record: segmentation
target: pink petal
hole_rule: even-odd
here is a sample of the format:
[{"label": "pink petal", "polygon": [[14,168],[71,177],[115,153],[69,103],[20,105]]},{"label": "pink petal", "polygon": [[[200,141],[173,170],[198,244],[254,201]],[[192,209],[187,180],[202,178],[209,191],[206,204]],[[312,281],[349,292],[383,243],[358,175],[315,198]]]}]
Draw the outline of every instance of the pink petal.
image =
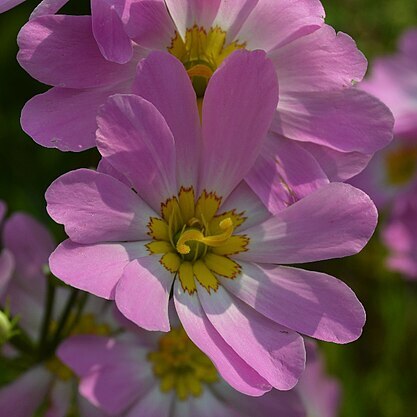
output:
[{"label": "pink petal", "polygon": [[48,85],[71,88],[88,88],[112,85],[131,78],[135,71],[136,61],[123,65],[107,61],[102,55],[92,33],[92,21],[90,16],[48,15],[36,18],[27,23],[21,30],[18,36],[19,51],[18,58],[20,64],[34,78]]},{"label": "pink petal", "polygon": [[6,291],[13,272],[15,267],[15,263],[14,258],[12,254],[9,250],[5,249],[0,252],[0,300]]},{"label": "pink petal", "polygon": [[30,19],[34,19],[34,18],[46,15],[56,14],[61,8],[67,4],[69,0],[42,0],[38,5],[33,11],[31,15],[30,14]]},{"label": "pink petal", "polygon": [[227,402],[225,402],[210,390],[214,387],[212,385],[209,389],[205,388],[200,396],[196,397],[192,396],[187,399],[187,401],[177,401],[175,409],[175,417],[214,417],[212,416],[221,417],[242,417],[242,413],[238,412],[237,407],[230,406]]},{"label": "pink petal", "polygon": [[68,414],[72,399],[73,391],[72,385],[70,381],[62,381],[58,379],[54,381],[51,391],[49,395],[49,406],[45,413],[45,417],[66,417]]},{"label": "pink petal", "polygon": [[148,253],[142,242],[114,243],[107,243],[92,245],[83,245],[75,243],[68,239],[60,244],[50,257],[49,263],[52,273],[69,285],[107,299],[114,299],[115,293],[115,288],[123,273],[125,266],[134,259],[137,259],[148,254]]},{"label": "pink petal", "polygon": [[322,26],[325,14],[323,7],[319,0],[259,0],[256,6],[251,13],[237,36],[238,40],[246,43],[248,49],[262,49],[268,51],[275,47],[283,45],[312,32]]},{"label": "pink petal", "polygon": [[239,31],[249,15],[258,2],[258,0],[236,0],[231,2],[222,0],[217,15],[211,27],[219,27],[226,32],[226,42],[228,43],[233,41]]},{"label": "pink petal", "polygon": [[125,269],[116,289],[116,295],[115,299],[117,307],[123,314],[127,318],[139,326],[147,330],[156,330],[166,332],[170,330],[170,325],[168,313],[168,307],[170,292],[173,283],[174,275],[165,269],[160,263],[157,257],[150,255],[131,262]]},{"label": "pink petal", "polygon": [[130,82],[102,88],[80,90],[55,87],[44,93],[34,97],[26,103],[22,111],[21,123],[23,130],[39,144],[49,148],[57,148],[63,151],[70,151],[79,152],[96,146],[95,135],[97,128],[96,116],[99,108],[106,100],[110,96],[116,93],[122,93],[130,91]]},{"label": "pink petal", "polygon": [[108,414],[102,410],[101,410],[93,405],[88,401],[81,396],[79,394],[77,400],[78,408],[80,413],[80,417],[108,417]]},{"label": "pink petal", "polygon": [[274,387],[281,390],[288,390],[294,387],[304,369],[305,353],[303,339],[297,334],[273,322],[232,296],[221,286],[211,294],[198,284],[198,295],[207,317],[226,342],[230,345],[241,358],[251,366]]},{"label": "pink petal", "polygon": [[129,35],[135,42],[144,47],[153,50],[164,50],[171,45],[172,40],[175,36],[175,26],[165,4],[165,0],[137,0],[132,2],[129,12],[129,16],[126,23],[126,30]]},{"label": "pink petal", "polygon": [[174,289],[174,298],[176,310],[183,326],[191,340],[212,360],[222,377],[235,389],[245,394],[252,396],[260,396],[271,389],[271,385],[243,360],[224,340],[219,334],[207,318],[196,294],[185,294],[177,280]]},{"label": "pink petal", "polygon": [[162,204],[178,192],[177,188],[175,163],[176,159],[174,138],[166,122],[163,117],[153,104],[138,96],[130,95],[115,95],[109,99],[100,110],[97,120],[99,128],[97,132],[97,146],[102,156],[107,159],[110,164],[130,181],[140,195],[155,211],[159,212]]},{"label": "pink petal", "polygon": [[116,179],[108,175],[85,169],[79,169],[62,175],[50,185],[46,192],[47,210],[49,214],[56,222],[64,225],[67,234],[73,242],[87,244],[102,242],[136,241],[149,239],[147,225],[152,217],[157,217],[156,213],[131,189]]},{"label": "pink petal", "polygon": [[209,29],[216,15],[221,2],[221,0],[165,0],[166,5],[179,33],[183,38],[187,29],[191,28],[195,25]]},{"label": "pink petal", "polygon": [[105,159],[101,159],[98,164],[97,167],[97,172],[98,172],[109,175],[121,182],[130,188],[131,188],[131,186],[130,182]]},{"label": "pink petal", "polygon": [[296,389],[288,391],[279,391],[274,389],[262,396],[255,398],[243,395],[236,391],[229,388],[223,383],[219,383],[212,387],[216,396],[221,399],[227,404],[240,412],[239,416],[262,417],[270,416],[277,417],[306,417],[304,408]]},{"label": "pink petal", "polygon": [[137,94],[152,103],[163,116],[174,137],[177,159],[177,176],[179,184],[186,187],[197,183],[197,174],[200,144],[201,140],[200,120],[196,103],[196,96],[189,78],[181,62],[171,55],[165,52],[153,52],[139,64],[137,76],[132,89],[132,93]]},{"label": "pink petal", "polygon": [[325,365],[324,361],[319,352],[317,346],[310,341],[306,343],[307,353],[307,364],[306,369],[297,386],[297,390],[300,395],[309,415],[324,417],[335,417],[339,414],[341,399],[341,388],[339,383],[336,379],[332,378],[326,374]]},{"label": "pink petal", "polygon": [[3,416],[24,417],[32,416],[44,400],[51,382],[52,377],[43,366],[38,366],[31,369],[22,375],[12,383],[4,387],[0,391],[0,408]]},{"label": "pink petal", "polygon": [[137,402],[129,411],[124,417],[137,417],[141,416],[152,417],[171,417],[174,406],[173,402],[176,399],[174,391],[170,391],[169,393],[162,393],[159,386],[154,386],[149,392],[140,399]]},{"label": "pink petal", "polygon": [[4,246],[12,252],[15,260],[17,274],[23,278],[30,279],[37,279],[42,272],[44,267],[48,262],[48,258],[55,246],[53,239],[46,227],[30,216],[24,213],[14,213],[5,224],[3,234]]},{"label": "pink petal", "polygon": [[343,182],[353,177],[366,168],[372,156],[358,152],[341,152],[328,147],[307,142],[301,143],[301,142],[297,144],[308,151],[317,161],[331,182]]},{"label": "pink petal", "polygon": [[3,221],[7,211],[7,207],[6,203],[2,200],[0,200],[0,227]]},{"label": "pink petal", "polygon": [[285,96],[281,96],[277,116],[272,125],[272,130],[288,138],[304,142],[311,142],[344,152],[351,152],[356,151],[367,154],[371,154],[384,147],[392,140],[393,117],[388,108],[377,99],[359,90],[351,88],[342,90],[323,92],[295,92]]},{"label": "pink petal", "polygon": [[409,28],[402,37],[399,43],[401,51],[412,59],[414,59],[417,55],[417,28]]},{"label": "pink petal", "polygon": [[355,43],[351,37],[341,32],[337,33],[331,26],[325,25],[307,36],[301,37],[286,45],[271,52],[268,56],[274,63],[279,76],[280,90],[280,95],[295,92],[320,91],[352,87],[353,83],[361,81],[367,69],[367,62],[365,57],[357,48]]},{"label": "pink petal", "polygon": [[245,178],[245,180],[262,201],[271,213],[277,213],[288,206],[292,204],[316,190],[328,184],[329,180],[313,156],[296,143],[272,133],[270,133],[262,148],[260,155],[249,173]]},{"label": "pink petal", "polygon": [[3,13],[7,11],[24,2],[26,0],[0,0],[0,13]]},{"label": "pink petal", "polygon": [[107,60],[121,64],[125,64],[131,60],[133,56],[132,42],[125,31],[121,16],[123,11],[117,2],[109,0],[91,0],[92,22],[92,27],[93,33],[102,54]]},{"label": "pink petal", "polygon": [[227,290],[273,321],[298,332],[322,340],[338,343],[347,343],[357,339],[361,334],[365,319],[364,309],[351,289],[342,282],[326,274],[293,268],[268,265],[262,266],[254,264],[241,263],[243,273],[235,280],[220,278],[221,282]]},{"label": "pink petal", "polygon": [[265,53],[261,51],[235,51],[214,74],[211,78],[204,96],[202,121],[203,129],[203,142],[200,190],[215,191],[224,198],[237,186],[253,165],[260,150],[271,122],[278,98],[278,89],[275,71],[270,61],[266,59]]},{"label": "pink petal", "polygon": [[232,211],[234,210],[238,213],[242,213],[246,219],[242,225],[235,229],[236,231],[241,232],[253,226],[264,222],[272,216],[263,203],[247,184],[245,181],[242,181],[229,196],[225,202],[221,207],[221,211]]},{"label": "pink petal", "polygon": [[262,224],[246,230],[245,234],[249,236],[250,240],[248,251],[237,255],[236,258],[253,262],[283,264],[301,263],[348,256],[358,253],[365,245],[373,234],[377,221],[377,212],[375,206],[365,193],[347,184],[339,183],[331,183],[290,206]]},{"label": "pink petal", "polygon": [[152,377],[150,373],[150,368],[147,364],[146,353],[135,347],[108,338],[88,335],[90,336],[76,336],[69,339],[60,346],[58,353],[60,359],[76,372],[80,379],[80,393],[96,406],[102,408],[111,414],[119,414],[127,409],[142,395],[148,390]]}]

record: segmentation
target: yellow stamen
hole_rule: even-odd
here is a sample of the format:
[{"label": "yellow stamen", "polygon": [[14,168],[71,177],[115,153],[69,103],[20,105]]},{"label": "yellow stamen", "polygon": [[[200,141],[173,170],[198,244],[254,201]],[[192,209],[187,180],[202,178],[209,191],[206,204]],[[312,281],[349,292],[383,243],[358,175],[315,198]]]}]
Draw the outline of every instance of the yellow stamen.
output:
[{"label": "yellow stamen", "polygon": [[220,228],[225,231],[219,234],[210,236],[206,236],[200,231],[196,229],[190,229],[185,231],[180,237],[177,243],[176,248],[179,253],[184,255],[190,253],[191,247],[185,243],[192,241],[196,241],[202,243],[207,246],[212,247],[217,247],[222,245],[229,239],[232,234],[234,229],[233,222],[230,218],[226,218],[220,222]]}]

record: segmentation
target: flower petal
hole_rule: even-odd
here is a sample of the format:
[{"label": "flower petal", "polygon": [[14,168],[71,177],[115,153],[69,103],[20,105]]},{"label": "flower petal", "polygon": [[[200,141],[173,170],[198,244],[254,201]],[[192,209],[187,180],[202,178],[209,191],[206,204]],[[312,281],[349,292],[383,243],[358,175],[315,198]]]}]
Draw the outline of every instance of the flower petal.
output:
[{"label": "flower petal", "polygon": [[22,417],[32,416],[44,400],[48,390],[52,377],[43,366],[38,366],[26,372],[13,382],[0,390],[0,409],[5,416]]},{"label": "flower petal", "polygon": [[67,4],[69,0],[42,0],[38,5],[33,11],[30,16],[30,20],[40,16],[56,14],[61,8]]},{"label": "flower petal", "polygon": [[117,286],[115,299],[117,307],[123,314],[127,318],[139,326],[147,330],[156,330],[166,332],[170,330],[170,325],[168,311],[169,298],[174,276],[162,266],[156,256],[148,256],[136,260],[127,265]]},{"label": "flower petal", "polygon": [[131,188],[131,186],[130,182],[105,159],[101,159],[98,164],[97,167],[97,172],[98,172],[109,175],[121,182],[130,188]]},{"label": "flower petal", "polygon": [[137,0],[132,2],[129,12],[129,16],[126,23],[126,30],[130,37],[138,44],[146,48],[153,50],[166,50],[170,45],[175,35],[175,26],[165,4],[165,0]]},{"label": "flower petal", "polygon": [[95,135],[97,128],[96,116],[99,108],[106,100],[110,96],[116,93],[122,93],[130,91],[130,82],[104,88],[78,90],[56,87],[34,97],[27,102],[22,110],[21,123],[23,130],[39,144],[49,148],[57,148],[63,151],[79,152],[96,146]]},{"label": "flower petal", "polygon": [[249,173],[245,178],[245,180],[262,201],[271,213],[275,214],[314,191],[329,183],[329,180],[317,162],[312,156],[296,143],[280,136],[270,133],[262,148],[260,155]]},{"label": "flower petal", "polygon": [[166,4],[179,33],[183,38],[187,29],[191,28],[195,25],[206,28],[206,29],[210,28],[219,8],[221,0],[165,0]]},{"label": "flower petal", "polygon": [[347,184],[339,183],[332,183],[314,192],[276,215],[262,224],[251,228],[244,232],[250,239],[248,251],[236,255],[236,259],[247,260],[253,262],[283,264],[302,263],[347,256],[358,253],[365,245],[373,234],[377,221],[377,210],[368,196],[361,191]]},{"label": "flower petal", "polygon": [[200,183],[200,190],[215,191],[224,198],[237,186],[253,165],[264,141],[267,132],[278,100],[278,89],[276,75],[273,67],[263,51],[235,51],[214,74],[210,80],[204,97],[202,114],[203,138],[202,161]]},{"label": "flower petal", "polygon": [[150,388],[150,384],[153,380],[150,367],[146,359],[146,351],[132,345],[104,337],[89,335],[78,335],[70,338],[60,345],[58,355],[65,364],[75,371],[80,378],[80,392],[94,405],[102,408],[113,415],[118,415],[127,409]]},{"label": "flower petal", "polygon": [[55,246],[53,239],[46,227],[30,216],[24,213],[14,213],[5,224],[3,233],[4,247],[11,251],[15,259],[16,271],[19,276],[23,278],[37,278],[42,274],[43,268],[48,262],[48,258]]},{"label": "flower petal", "polygon": [[174,137],[177,159],[177,172],[178,184],[187,187],[197,183],[197,172],[201,139],[200,120],[196,103],[196,96],[189,77],[180,61],[166,52],[153,52],[145,59],[140,62],[136,78],[132,88],[132,93],[137,94],[152,103],[163,116]]},{"label": "flower petal", "polygon": [[306,409],[309,414],[316,415],[323,417],[333,417],[338,415],[340,407],[341,393],[341,388],[339,382],[325,373],[325,364],[316,345],[308,340],[306,344],[307,356],[307,364],[306,369],[297,387],[298,392],[299,392]]},{"label": "flower petal", "polygon": [[0,3],[0,13],[3,13],[7,11],[24,2],[26,0],[2,0]]},{"label": "flower petal", "polygon": [[197,294],[189,294],[184,292],[177,280],[174,289],[174,298],[176,310],[183,326],[191,340],[211,359],[222,376],[233,388],[245,394],[252,396],[260,396],[271,389],[271,385],[243,360],[224,340],[215,329],[206,316],[198,299]]},{"label": "flower petal", "polygon": [[243,224],[234,230],[241,232],[249,228],[265,221],[272,216],[260,199],[252,190],[245,181],[242,181],[229,196],[221,207],[221,211],[236,211],[236,213],[243,213],[245,220]]},{"label": "flower petal", "polygon": [[50,15],[39,17],[28,22],[21,30],[18,36],[19,51],[18,56],[19,64],[34,78],[48,85],[71,88],[86,88],[97,87],[115,84],[132,77],[137,63],[133,61],[127,64],[123,65],[107,61],[102,55],[92,33],[92,21],[90,16]]},{"label": "flower petal", "polygon": [[[175,412],[174,417],[210,417],[214,416],[219,417],[242,417],[242,414],[237,409],[237,407],[230,406],[228,403],[223,401],[214,394],[211,389],[205,388],[200,396],[196,397],[192,396],[187,399],[187,401],[180,401],[176,403]],[[213,388],[213,384],[212,386],[209,388]]]},{"label": "flower petal", "polygon": [[326,274],[293,268],[268,265],[261,266],[255,264],[241,263],[242,272],[238,279],[232,280],[225,279],[220,277],[221,282],[227,290],[258,311],[275,322],[301,333],[318,339],[338,343],[347,343],[357,339],[361,334],[365,319],[365,313],[363,307],[351,289],[342,282]]},{"label": "flower petal", "polygon": [[304,142],[311,142],[344,152],[358,151],[367,154],[371,154],[384,147],[392,140],[393,117],[388,108],[374,97],[357,89],[351,88],[347,89],[323,92],[294,92],[289,95],[281,96],[277,115],[272,125],[272,130],[288,138]]},{"label": "flower petal", "polygon": [[170,417],[173,409],[174,396],[175,394],[173,390],[168,393],[161,392],[160,387],[156,385],[150,390],[140,399],[137,402],[128,412],[124,417],[136,417],[140,416],[153,417]]},{"label": "flower petal", "polygon": [[281,46],[298,38],[306,35],[318,29],[323,23],[325,12],[319,0],[259,0],[256,6],[251,13],[237,36],[238,40],[246,43],[248,49],[262,49],[268,51],[278,46]]},{"label": "flower petal", "polygon": [[56,222],[64,225],[67,234],[73,242],[87,244],[102,242],[136,241],[149,239],[147,225],[152,217],[158,216],[135,192],[116,179],[108,175],[85,169],[79,169],[62,175],[50,185],[46,192],[47,210],[49,214]]},{"label": "flower petal", "polygon": [[45,417],[67,417],[69,409],[71,405],[73,390],[72,384],[70,382],[64,381],[58,379],[54,381],[53,385],[49,394],[49,406],[45,413]]},{"label": "flower petal", "polygon": [[123,10],[119,7],[120,3],[108,0],[91,0],[92,24],[93,33],[102,54],[106,60],[121,64],[125,64],[131,60],[133,56],[132,42],[125,31],[121,16]]},{"label": "flower petal", "polygon": [[129,180],[139,194],[155,211],[159,212],[163,202],[177,194],[176,170],[175,165],[176,158],[174,138],[166,122],[154,105],[139,96],[129,95],[115,95],[109,99],[100,110],[97,120],[99,128],[97,132],[97,146],[102,156],[107,159],[109,163]]},{"label": "flower petal", "polygon": [[231,2],[226,0],[222,0],[215,19],[211,27],[219,27],[226,32],[226,43],[234,42],[233,41],[239,31],[249,15],[258,2],[258,0],[236,0]]},{"label": "flower petal", "polygon": [[280,391],[274,389],[262,396],[254,398],[242,395],[234,390],[229,389],[223,382],[212,386],[213,391],[217,397],[221,399],[227,404],[240,412],[239,416],[263,417],[267,416],[280,417],[306,417],[305,410],[296,389],[288,391]]},{"label": "flower petal", "polygon": [[290,43],[271,52],[268,56],[274,63],[279,76],[280,90],[280,96],[293,92],[321,91],[351,87],[353,83],[361,81],[367,69],[367,61],[363,54],[358,50],[355,43],[351,37],[341,32],[337,33],[331,26],[325,25],[318,30],[306,36],[301,37]]},{"label": "flower petal", "polygon": [[5,249],[0,252],[0,300],[7,289],[8,284],[12,276],[15,267],[15,263],[14,258],[12,254],[9,250]]},{"label": "flower petal", "polygon": [[114,299],[115,293],[115,288],[123,273],[125,266],[131,261],[139,258],[148,254],[143,242],[115,243],[108,243],[92,245],[83,245],[75,243],[68,239],[60,244],[50,257],[49,263],[52,273],[69,285],[107,299]]},{"label": "flower petal", "polygon": [[210,321],[223,338],[235,351],[241,358],[251,366],[274,387],[280,390],[288,390],[294,387],[304,369],[305,361],[305,353],[303,339],[297,334],[271,321],[229,294],[221,285],[217,291],[210,293],[198,284],[198,295],[205,313]]},{"label": "flower petal", "polygon": [[305,149],[314,157],[328,177],[331,182],[343,182],[355,176],[366,168],[373,155],[369,155],[358,152],[341,152],[328,147],[307,142],[303,143],[299,142],[298,145]]}]

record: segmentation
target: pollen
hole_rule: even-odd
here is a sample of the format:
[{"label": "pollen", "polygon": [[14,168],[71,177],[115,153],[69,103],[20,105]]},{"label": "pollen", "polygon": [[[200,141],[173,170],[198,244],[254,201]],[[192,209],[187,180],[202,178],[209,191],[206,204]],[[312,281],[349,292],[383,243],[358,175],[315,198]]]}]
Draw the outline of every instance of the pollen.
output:
[{"label": "pollen", "polygon": [[158,344],[158,349],[148,354],[148,359],[151,363],[154,374],[160,381],[160,390],[163,392],[175,391],[179,399],[184,401],[191,396],[198,397],[203,393],[204,387],[218,381],[218,374],[216,369],[208,357],[201,352],[191,341],[182,327],[172,329],[171,331],[160,338]]},{"label": "pollen", "polygon": [[203,97],[209,80],[214,72],[229,55],[236,50],[245,48],[245,43],[234,42],[227,44],[226,39],[227,33],[218,27],[211,28],[207,31],[202,27],[196,25],[187,29],[184,40],[177,32],[171,42],[171,45],[167,48],[170,53],[178,58],[184,65],[196,91],[197,97]]},{"label": "pollen", "polygon": [[178,195],[161,204],[161,218],[150,218],[148,225],[149,235],[154,239],[146,245],[150,255],[161,256],[160,263],[180,281],[183,290],[191,294],[195,292],[197,288],[196,281],[210,293],[217,290],[220,284],[218,277],[220,276],[231,279],[236,278],[241,269],[239,264],[229,257],[247,250],[249,239],[246,235],[236,234],[236,230],[246,219],[242,213],[238,213],[234,210],[221,212],[221,199],[215,193],[203,191],[196,201],[194,189],[182,187]]}]

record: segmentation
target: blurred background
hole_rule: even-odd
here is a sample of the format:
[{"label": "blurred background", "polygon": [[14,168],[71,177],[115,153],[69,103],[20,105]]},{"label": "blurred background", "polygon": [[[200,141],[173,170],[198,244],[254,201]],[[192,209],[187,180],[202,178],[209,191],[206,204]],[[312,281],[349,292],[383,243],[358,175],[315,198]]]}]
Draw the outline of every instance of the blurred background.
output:
[{"label": "blurred background", "polygon": [[[355,292],[364,305],[367,312],[367,323],[362,337],[355,343],[344,346],[321,343],[320,347],[326,359],[328,372],[340,380],[343,388],[343,400],[340,417],[412,417],[417,415],[417,283],[403,278],[400,274],[389,272],[384,266],[386,251],[379,239],[377,232],[370,244],[361,254],[347,259],[315,264],[314,268],[334,275],[344,280]],[[21,108],[28,99],[48,88],[34,80],[20,68],[15,58],[17,52],[16,35],[39,1],[28,1],[0,17],[0,198],[6,201],[10,211],[27,211],[45,223],[54,233],[58,241],[64,238],[63,230],[49,219],[45,210],[44,191],[51,182],[61,174],[72,169],[95,166],[98,160],[97,151],[88,151],[81,154],[64,153],[39,147],[21,130],[19,122]],[[383,2],[379,0],[322,0],[327,14],[326,22],[336,29],[350,34],[367,57],[371,65],[374,57],[395,52],[397,39],[409,26],[417,26],[417,0],[394,0]],[[89,13],[88,1],[73,1],[63,9],[66,13],[75,14]]]}]

